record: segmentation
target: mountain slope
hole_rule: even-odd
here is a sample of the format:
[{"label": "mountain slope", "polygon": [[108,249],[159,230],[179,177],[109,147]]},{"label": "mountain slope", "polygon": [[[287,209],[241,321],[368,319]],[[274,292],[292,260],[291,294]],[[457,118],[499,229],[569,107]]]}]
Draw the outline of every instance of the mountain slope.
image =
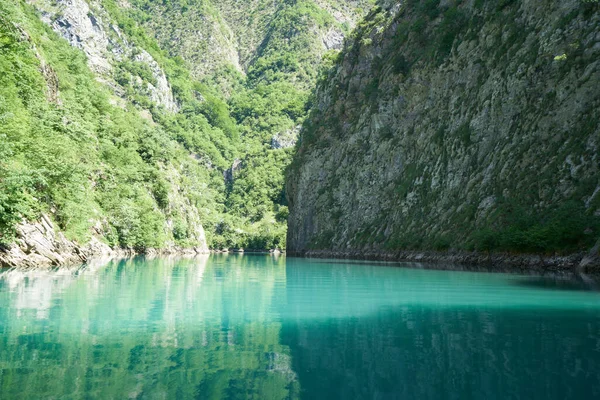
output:
[{"label": "mountain slope", "polygon": [[246,228],[240,225],[240,219],[267,228],[273,221],[277,229],[279,238],[286,225],[287,208],[283,188],[283,170],[290,162],[298,130],[311,106],[310,97],[320,71],[340,46],[344,36],[370,5],[370,0],[359,0],[348,2],[303,0],[280,2],[258,0],[240,3],[236,1],[178,0],[166,2],[131,0],[128,8],[120,7],[118,11],[143,26],[148,34],[154,36],[172,56],[181,57],[190,68],[194,76],[200,78],[213,97],[227,101],[231,115],[239,128],[241,143],[238,155],[225,173],[227,186],[225,207],[229,212],[218,228],[218,247],[263,247],[261,241],[243,244]]},{"label": "mountain slope", "polygon": [[[204,209],[217,195],[213,189],[198,189],[208,185],[215,175],[190,157],[190,153],[161,126],[151,121],[145,111],[116,96],[114,91],[96,80],[102,77],[89,70],[90,58],[61,39],[40,19],[32,8],[21,2],[4,1],[0,2],[0,82],[0,136],[2,141],[0,168],[0,244],[10,245],[14,242],[18,224],[25,220],[36,221],[42,213],[47,215],[67,237],[85,243],[95,236],[112,246],[135,248],[195,247],[206,251],[207,245],[201,220],[207,214]],[[18,245],[31,248],[26,239]]]},{"label": "mountain slope", "polygon": [[341,40],[372,5],[370,0],[354,0],[346,2],[334,0],[299,0],[280,2],[268,0],[253,0],[241,2],[233,0],[214,1],[208,0],[177,0],[162,2],[147,0],[130,0],[120,3],[122,9],[148,30],[170,54],[180,56],[189,63],[193,75],[197,78],[223,73],[228,68],[244,72],[270,49],[276,51],[298,52],[301,47],[304,56],[315,57],[317,65],[323,52],[332,48],[341,48]]},{"label": "mountain slope", "polygon": [[[283,188],[283,170],[290,161],[298,125],[302,123],[310,106],[309,97],[327,48],[325,41],[329,31],[345,32],[362,11],[354,7],[342,6],[306,1],[278,4],[259,0],[238,5],[234,2],[182,1],[149,2],[141,0],[0,0],[0,119],[0,247],[0,254],[17,249],[20,257],[62,246],[70,253],[86,242],[139,250],[187,248],[236,248],[269,249],[285,246],[287,208]],[[45,234],[43,247],[32,236]],[[54,264],[60,258],[41,256]]]},{"label": "mountain slope", "polygon": [[597,2],[507,1],[471,1],[383,2],[363,22],[327,77],[321,82],[313,111],[301,133],[301,145],[286,178],[289,203],[288,252],[303,254],[393,255],[405,250],[442,250],[451,249],[548,253],[588,250],[600,236],[599,126],[600,82],[600,16]]}]

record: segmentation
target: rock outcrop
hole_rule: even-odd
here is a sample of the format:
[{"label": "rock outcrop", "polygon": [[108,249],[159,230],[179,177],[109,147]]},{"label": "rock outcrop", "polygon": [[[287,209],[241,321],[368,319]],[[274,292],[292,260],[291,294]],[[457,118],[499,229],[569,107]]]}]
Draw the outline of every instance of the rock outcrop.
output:
[{"label": "rock outcrop", "polygon": [[23,222],[17,228],[17,239],[11,246],[5,249],[0,249],[0,267],[18,267],[22,268],[35,267],[47,267],[71,264],[81,264],[92,258],[118,255],[110,247],[94,236],[87,245],[82,246],[75,242],[67,239],[62,232],[57,232],[49,218],[44,214],[39,222],[33,223]]},{"label": "rock outcrop", "polygon": [[[243,2],[235,0],[212,1],[192,3],[162,2],[144,3],[140,9],[152,16],[143,23],[152,32],[162,46],[173,54],[180,56],[189,63],[193,76],[200,78],[213,75],[219,80],[226,79],[227,69],[233,69],[244,74],[260,57],[267,56],[272,52],[271,42],[283,33],[286,41],[291,42],[298,31],[307,26],[312,26],[315,45],[303,43],[303,45],[313,47],[316,62],[326,50],[340,50],[345,37],[365,13],[372,4],[367,0],[305,0],[301,2],[274,2],[259,0],[247,0]],[[303,20],[293,21],[292,25],[283,29],[278,25],[291,7],[298,7],[307,10],[317,10],[330,20],[326,27],[319,26],[318,22],[305,15]]]},{"label": "rock outcrop", "polygon": [[289,254],[380,256],[391,254],[400,259],[406,250],[507,251],[550,254],[587,251],[600,235],[600,152],[600,15],[598,3],[573,0],[560,2],[527,0],[518,2],[469,1],[465,2],[383,2],[365,19],[318,91],[313,112],[301,133],[299,151],[288,174],[287,191],[290,208],[287,245]]},{"label": "rock outcrop", "polygon": [[283,132],[281,132],[273,136],[271,140],[271,147],[274,149],[282,149],[291,148],[295,146],[297,142],[299,133],[301,128],[300,125],[293,128]]},{"label": "rock outcrop", "polygon": [[[99,259],[130,257],[138,253],[135,249],[113,249],[101,240],[101,231],[96,233],[87,244],[81,244],[69,239],[61,232],[55,228],[50,218],[43,214],[38,222],[24,222],[17,226],[17,238],[13,244],[6,248],[0,247],[0,268],[45,268],[61,266],[77,265]],[[204,231],[201,224],[197,224],[193,240],[198,244],[194,247],[183,248],[172,243],[162,249],[144,249],[143,253],[148,256],[152,256],[172,254],[185,255],[205,254],[209,252]]]},{"label": "rock outcrop", "polygon": [[147,65],[152,72],[154,83],[143,82],[143,91],[154,102],[169,111],[174,112],[178,111],[178,106],[174,98],[171,87],[164,72],[153,57],[145,50],[128,41],[117,26],[111,22],[111,18],[100,2],[94,0],[88,3],[84,0],[28,0],[41,14],[41,19],[57,33],[68,41],[72,46],[80,49],[86,54],[89,67],[97,75],[99,79],[108,83],[115,89],[116,94],[122,95],[125,91],[114,79],[114,71],[117,64],[124,61],[129,60]]}]

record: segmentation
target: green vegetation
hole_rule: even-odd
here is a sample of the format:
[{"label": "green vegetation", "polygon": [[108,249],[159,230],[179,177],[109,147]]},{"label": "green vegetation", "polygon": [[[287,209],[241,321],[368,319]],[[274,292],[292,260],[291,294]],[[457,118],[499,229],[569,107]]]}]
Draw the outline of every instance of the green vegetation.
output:
[{"label": "green vegetation", "polygon": [[[285,247],[287,208],[283,185],[285,171],[294,149],[271,149],[272,137],[301,125],[310,106],[310,94],[320,70],[323,49],[314,29],[327,29],[338,24],[328,12],[308,0],[280,4],[273,10],[269,1],[257,0],[252,17],[263,22],[255,36],[264,35],[253,54],[245,74],[225,64],[195,80],[188,52],[160,40],[165,38],[152,30],[152,21],[171,26],[178,35],[186,29],[178,23],[198,14],[218,22],[222,34],[227,30],[216,6],[205,0],[173,0],[157,3],[144,0],[132,0],[127,8],[115,0],[102,0],[100,4],[131,45],[134,52],[115,63],[111,74],[123,99],[119,99],[89,71],[84,53],[71,47],[40,20],[35,10],[23,0],[0,0],[0,194],[0,244],[7,245],[14,241],[16,225],[23,219],[34,220],[45,212],[68,237],[85,243],[96,230],[110,245],[140,249],[198,245],[200,223],[205,228],[209,247],[264,249]],[[174,113],[154,102],[150,89],[159,84],[153,68],[136,55],[147,50],[167,76],[178,107]],[[179,14],[177,20],[161,21],[167,11]],[[236,162],[241,168],[229,171]],[[155,13],[159,6],[165,14]],[[92,6],[91,15],[98,11]]]},{"label": "green vegetation", "polygon": [[597,239],[597,234],[600,230],[600,218],[592,216],[581,203],[574,201],[568,201],[553,209],[546,210],[542,213],[533,212],[528,208],[507,202],[501,203],[497,208],[493,218],[494,222],[488,227],[477,231],[472,234],[472,244],[477,250],[494,251],[513,251],[543,253],[576,251],[592,247]]},{"label": "green vegetation", "polygon": [[[32,10],[21,2],[1,1],[0,6],[1,15],[8,17],[0,20],[0,68],[3,72],[0,78],[1,99],[0,110],[3,158],[0,167],[0,215],[1,243],[8,244],[13,240],[16,223],[23,218],[34,219],[42,212],[49,213],[68,237],[84,242],[89,239],[92,226],[99,226],[110,245],[136,248],[161,247],[174,238],[164,223],[179,211],[182,202],[191,201],[201,212],[218,194],[210,188],[202,198],[183,184],[186,179],[199,179],[209,184],[216,175],[191,162],[187,152],[173,140],[173,134],[160,125],[155,125],[140,117],[138,110],[131,106],[121,109],[110,104],[111,94],[96,81],[87,66],[84,54],[72,48],[38,20]],[[171,186],[181,188],[182,198],[169,201]],[[47,74],[55,76],[59,86],[53,87]],[[52,90],[58,93],[56,102],[49,101]],[[175,165],[181,165],[179,172],[169,171]]]},{"label": "green vegetation", "polygon": [[[102,17],[118,28],[130,48],[115,59],[110,74],[100,79],[89,70],[84,52],[73,48],[41,21],[34,7],[23,1],[0,0],[0,245],[13,243],[17,223],[47,214],[68,237],[85,243],[95,231],[110,245],[139,249],[199,245],[204,227],[210,248],[280,249],[285,246],[287,210],[284,171],[290,164],[296,150],[272,145],[276,138],[292,134],[303,124],[302,153],[296,156],[289,173],[297,171],[308,149],[326,149],[344,137],[366,112],[375,112],[410,82],[415,69],[428,73],[453,63],[461,42],[478,40],[477,33],[491,19],[502,29],[487,36],[491,46],[481,46],[477,83],[481,86],[494,66],[520,58],[501,74],[516,74],[519,65],[553,66],[545,73],[565,77],[575,68],[583,71],[587,65],[582,40],[570,41],[551,54],[539,55],[541,44],[518,22],[518,1],[441,2],[437,0],[405,2],[397,16],[392,16],[382,7],[375,7],[357,27],[347,52],[326,51],[323,39],[333,28],[347,33],[350,27],[335,20],[331,11],[348,5],[337,2],[250,0],[241,10],[237,1],[181,0],[130,0],[131,7],[125,7],[117,0],[104,0],[91,7],[91,15],[103,7]],[[516,168],[505,181],[495,183],[494,198],[503,200],[502,186],[523,197],[519,202],[500,201],[483,223],[475,225],[478,204],[463,201],[458,192],[447,195],[462,206],[454,208],[445,221],[425,234],[414,231],[438,212],[429,169],[420,163],[403,161],[405,171],[384,189],[395,208],[414,200],[419,208],[411,230],[386,228],[387,220],[370,221],[353,234],[349,243],[385,244],[385,248],[470,248],[489,251],[565,252],[591,245],[599,222],[581,203],[597,185],[589,179],[576,184],[581,187],[560,206],[542,200],[540,187],[549,183],[569,155],[585,153],[584,139],[598,127],[595,111],[581,109],[581,118],[567,140],[550,141],[555,160],[540,170],[538,186],[524,189],[512,183],[526,180],[527,168]],[[440,108],[429,124],[436,127],[427,133],[430,147],[406,146],[407,158],[432,151],[431,165],[448,170],[456,157],[465,157],[465,175],[482,168],[477,154],[480,139],[475,116],[468,113],[457,120]],[[350,151],[358,154],[382,143],[397,149],[420,127],[401,127],[378,123],[372,138],[358,137]],[[599,8],[597,2],[583,2],[580,9],[564,15],[553,29],[563,30],[577,18],[587,18]],[[534,159],[533,141],[519,135],[517,126],[508,136],[522,159]],[[342,81],[332,85],[337,69],[358,67],[368,71],[359,85]],[[330,89],[335,112],[313,108],[315,83]],[[343,210],[329,191],[319,188],[333,225],[344,222]],[[161,106],[152,91],[165,83],[157,68],[165,72],[177,107]],[[537,94],[539,110],[555,106],[563,94],[558,89]],[[337,230],[327,229],[312,243],[319,248],[336,239]],[[338,172],[329,174],[329,186],[335,187],[348,178]],[[187,40],[201,21],[200,35],[207,40]],[[356,0],[349,7],[369,7],[371,0]],[[566,215],[574,216],[567,225],[559,223]],[[366,58],[374,48],[382,50]]]},{"label": "green vegetation", "polygon": [[[136,96],[131,100],[139,106],[149,106],[156,124],[142,118],[137,108],[129,105],[122,109],[111,104],[111,94],[94,79],[86,64],[85,55],[58,38],[25,4],[2,1],[0,7],[3,17],[0,26],[1,77],[0,132],[2,139],[2,160],[0,166],[0,242],[8,245],[14,238],[15,226],[22,218],[36,219],[40,212],[49,213],[68,237],[84,242],[90,238],[92,226],[100,227],[104,237],[110,245],[136,248],[163,247],[170,242],[189,246],[198,245],[195,231],[200,221],[206,226],[210,241],[215,227],[221,222],[225,209],[224,182],[219,168],[206,168],[207,163],[225,168],[236,153],[237,128],[228,115],[222,115],[227,106],[211,99],[205,102],[187,101],[198,84],[191,82],[180,69],[172,68],[173,81],[183,105],[181,114],[168,114],[148,101],[148,97]],[[124,63],[115,72],[122,77],[126,73],[141,76],[152,85],[152,75],[144,64]],[[42,64],[57,77],[58,87],[53,88],[42,72]],[[49,101],[49,91],[58,91],[58,101]],[[176,221],[170,230],[168,220]]]},{"label": "green vegetation", "polygon": [[[257,26],[250,25],[250,36],[264,35],[249,64],[245,75],[226,65],[203,75],[201,84],[192,89],[173,86],[181,103],[196,104],[194,99],[182,99],[181,93],[200,92],[205,99],[192,114],[202,113],[210,123],[226,132],[235,132],[231,137],[239,138],[236,152],[225,155],[217,164],[224,172],[239,159],[239,170],[231,172],[232,179],[223,188],[223,208],[227,214],[210,227],[213,247],[271,248],[285,246],[287,204],[283,189],[285,169],[292,157],[293,149],[271,149],[271,141],[275,135],[291,130],[302,124],[310,107],[310,95],[321,69],[323,50],[320,38],[316,37],[314,31],[324,31],[338,24],[331,15],[311,0],[302,0],[273,5],[268,1],[258,1],[247,6],[249,14],[238,25],[247,25],[246,18],[262,22]],[[221,30],[226,30],[216,8],[227,8],[227,2],[218,5],[205,1],[185,1],[176,0],[157,5],[146,0],[133,0],[134,9],[126,10],[114,6],[113,0],[105,0],[107,7],[127,32],[131,28],[130,36],[139,37],[145,47],[153,49],[159,47],[149,43],[149,38],[138,31],[138,26],[145,26],[149,33],[165,44],[179,42],[179,35],[198,14],[218,22]],[[191,135],[191,127],[181,124],[185,128],[176,136],[191,151],[198,152],[197,145],[207,141],[200,132],[207,132],[206,125]],[[181,45],[170,49],[172,55],[186,57],[189,67],[199,56],[190,52],[190,48]],[[169,21],[174,27],[165,33],[163,18],[174,13],[179,13],[176,21]],[[212,162],[220,159],[213,150],[209,155]],[[173,75],[167,62],[166,71],[171,81]],[[229,88],[231,94],[223,96],[221,88]],[[213,133],[208,133],[212,140],[217,136]],[[182,113],[188,113],[187,108],[183,105]],[[188,77],[185,82],[194,81]]]}]

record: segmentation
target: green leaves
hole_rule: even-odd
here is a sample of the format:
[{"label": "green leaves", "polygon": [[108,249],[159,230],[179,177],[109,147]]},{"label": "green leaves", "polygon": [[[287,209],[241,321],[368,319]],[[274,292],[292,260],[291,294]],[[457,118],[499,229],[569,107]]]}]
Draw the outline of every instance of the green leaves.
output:
[{"label": "green leaves", "polygon": [[[140,248],[164,246],[171,232],[166,229],[165,216],[169,211],[172,188],[163,165],[182,166],[193,169],[188,174],[209,181],[201,165],[187,163],[189,156],[160,125],[152,124],[142,118],[135,108],[122,109],[109,104],[110,93],[97,82],[87,66],[85,56],[49,31],[35,16],[24,11],[23,4],[0,0],[0,9],[11,16],[11,22],[0,19],[0,191],[0,242],[7,245],[14,240],[15,226],[23,219],[36,220],[41,212],[49,213],[68,237],[84,242],[90,238],[92,225],[102,221],[108,241],[115,245]],[[40,68],[42,61],[55,71],[59,87],[59,104],[50,104],[46,98],[46,82]],[[137,64],[126,65],[129,71],[150,81],[152,72]],[[181,188],[182,194],[177,201],[190,203],[195,197],[188,188]],[[27,39],[16,32],[15,22],[29,35]],[[40,31],[49,37],[40,38]]]},{"label": "green leaves", "polygon": [[490,227],[474,232],[471,238],[476,249],[490,251],[510,251],[543,253],[577,251],[593,246],[600,232],[600,219],[586,211],[584,204],[576,201],[567,201],[559,206],[541,211],[531,211],[530,207],[517,204],[501,203],[496,211],[497,215],[496,223]]},{"label": "green leaves", "polygon": [[[11,242],[15,226],[22,218],[36,219],[42,211],[49,215],[69,237],[83,241],[89,238],[92,226],[101,227],[110,244],[128,247],[158,247],[174,242],[193,246],[189,214],[198,214],[215,246],[268,248],[284,246],[287,212],[283,190],[283,171],[290,161],[292,150],[270,149],[273,136],[301,125],[307,115],[309,96],[320,70],[324,39],[314,32],[324,32],[337,24],[330,13],[313,1],[305,0],[276,4],[271,11],[264,11],[271,3],[263,1],[256,12],[265,37],[256,43],[255,56],[247,66],[247,76],[227,65],[199,82],[190,77],[188,58],[170,57],[171,49],[162,50],[142,27],[157,3],[146,0],[134,0],[131,8],[122,8],[116,0],[104,0],[99,3],[107,11],[106,15],[133,47],[148,51],[165,72],[181,111],[173,114],[160,109],[148,95],[148,85],[157,85],[157,78],[148,64],[130,59],[126,55],[115,65],[113,79],[125,90],[115,102],[115,93],[96,81],[96,76],[89,70],[85,54],[58,37],[23,1],[0,0],[0,88],[0,230],[6,243]],[[179,14],[198,12],[214,13],[210,18],[218,20],[216,5],[204,1],[162,1],[163,7],[177,9]],[[40,69],[45,64],[56,74],[54,103],[47,100],[49,83]],[[223,174],[237,158],[243,162],[232,183],[225,184]],[[273,19],[258,16],[268,12],[278,13]]]}]

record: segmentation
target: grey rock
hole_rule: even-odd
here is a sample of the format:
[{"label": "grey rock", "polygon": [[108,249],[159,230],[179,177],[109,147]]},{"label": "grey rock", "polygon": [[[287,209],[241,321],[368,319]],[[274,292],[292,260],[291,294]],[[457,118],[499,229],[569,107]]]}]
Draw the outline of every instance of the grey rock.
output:
[{"label": "grey rock", "polygon": [[5,249],[0,249],[0,266],[25,268],[32,267],[48,267],[72,264],[81,264],[92,258],[118,255],[111,248],[96,237],[92,238],[90,242],[85,245],[81,245],[66,238],[63,233],[55,230],[51,221],[46,215],[42,215],[40,221],[32,223],[23,221],[17,228],[17,240],[9,247]]},{"label": "grey rock", "polygon": [[[111,248],[95,234],[87,244],[80,244],[75,241],[67,239],[62,232],[56,230],[48,215],[42,215],[38,222],[23,222],[17,226],[17,238],[13,244],[6,248],[0,248],[0,268],[16,268],[20,269],[45,268],[60,266],[67,266],[93,263],[96,260],[106,260],[114,258],[124,258],[134,256],[137,252],[132,249]],[[192,255],[209,253],[204,230],[200,222],[192,218],[197,215],[197,211],[188,217],[191,221],[194,234],[191,240],[198,244],[194,247],[184,248],[177,246],[173,243],[162,249],[146,249],[143,253],[149,256],[178,255]],[[95,233],[99,233],[100,228],[94,228]]]},{"label": "grey rock", "polygon": [[125,92],[114,80],[112,76],[116,63],[128,59],[145,63],[150,67],[157,83],[155,87],[149,83],[146,88],[151,100],[171,112],[176,112],[179,108],[175,100],[169,83],[164,72],[153,57],[146,51],[137,47],[128,41],[118,28],[110,23],[110,17],[100,2],[93,0],[88,3],[84,0],[26,0],[40,12],[42,21],[51,26],[54,31],[67,40],[74,47],[81,49],[86,55],[90,69],[98,75],[98,79],[113,89],[118,96]]},{"label": "grey rock", "polygon": [[322,40],[324,45],[327,50],[341,50],[343,46],[344,38],[344,33],[339,30],[333,28],[328,31],[324,35]]},{"label": "grey rock", "polygon": [[235,159],[231,167],[223,172],[224,178],[226,182],[226,183],[230,184],[234,182],[236,172],[242,169],[243,165],[242,161],[239,159]]},{"label": "grey rock", "polygon": [[271,147],[274,149],[280,149],[291,148],[296,145],[301,128],[300,125],[293,128],[283,132],[274,135],[271,140]]},{"label": "grey rock", "polygon": [[[478,26],[460,31],[444,50],[436,40],[445,12],[431,21],[409,5],[391,1],[383,3],[383,9],[360,37],[347,43],[341,58],[317,92],[313,114],[302,132],[301,143],[286,184],[290,210],[287,249],[290,254],[339,254],[354,255],[397,254],[407,248],[429,247],[436,238],[448,238],[452,247],[464,248],[472,232],[492,226],[501,201],[517,201],[533,210],[545,210],[572,200],[588,208],[590,214],[598,213],[600,118],[600,73],[595,38],[600,26],[600,15],[597,11],[584,18],[582,8],[587,6],[577,0],[559,2],[526,0],[513,3],[498,13],[487,1],[481,9],[466,1],[459,6],[460,14]],[[411,26],[422,18],[430,42],[421,42]],[[566,61],[554,57],[566,53]]]}]

